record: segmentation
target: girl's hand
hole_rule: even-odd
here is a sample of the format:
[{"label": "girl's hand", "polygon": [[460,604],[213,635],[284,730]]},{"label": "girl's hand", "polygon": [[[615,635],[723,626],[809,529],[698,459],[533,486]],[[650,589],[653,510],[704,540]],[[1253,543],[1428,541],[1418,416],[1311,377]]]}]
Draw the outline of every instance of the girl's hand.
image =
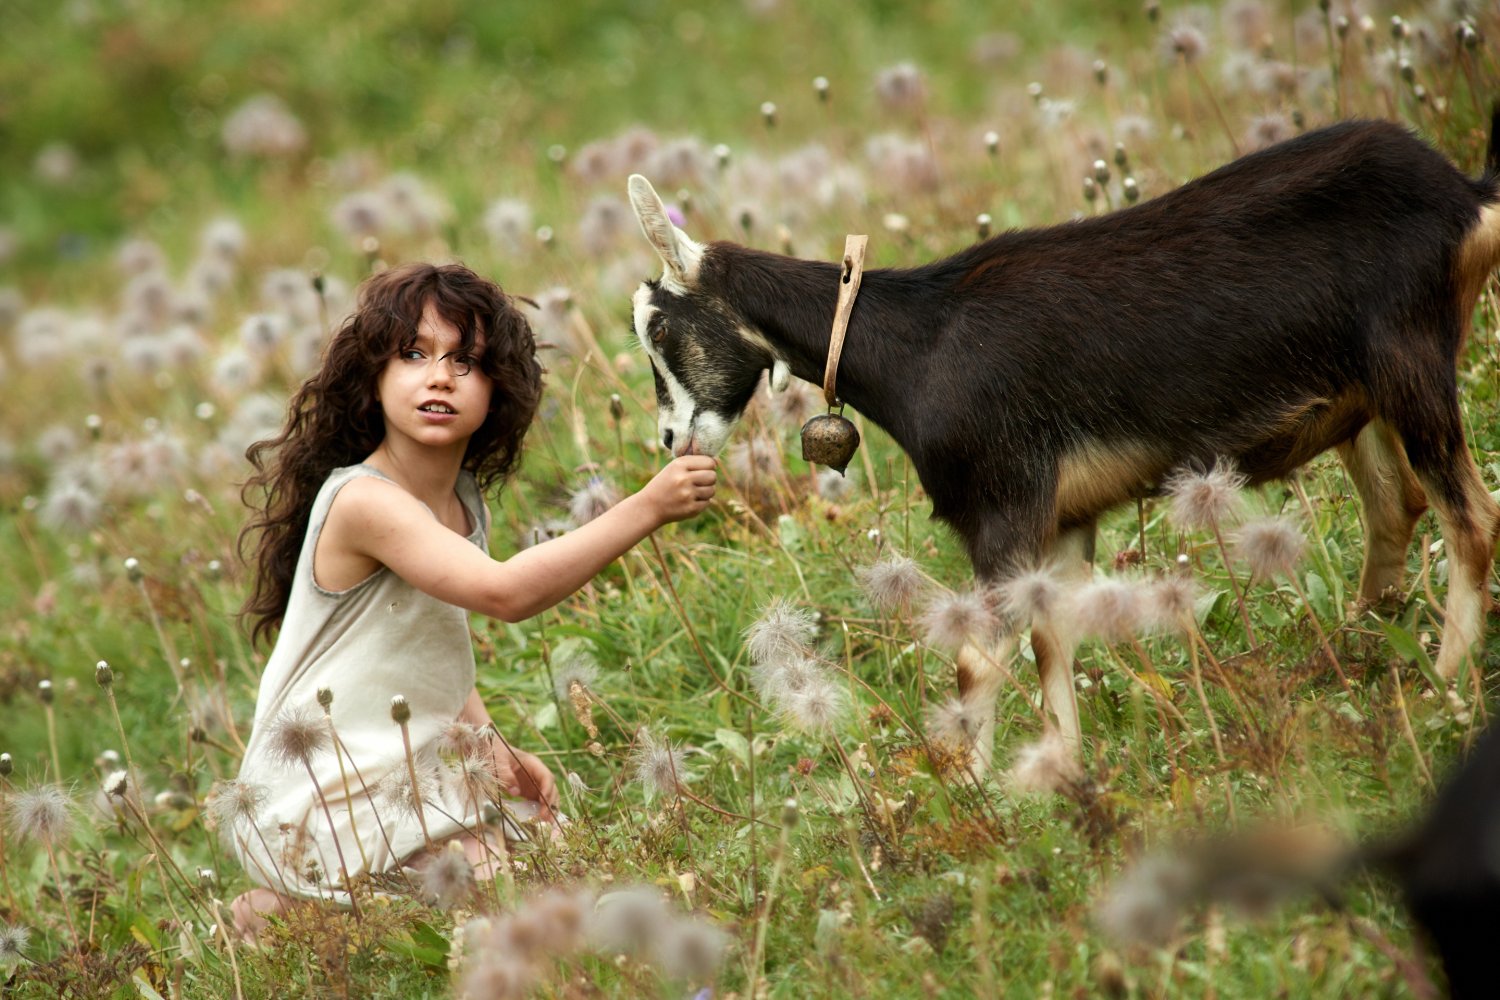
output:
[{"label": "girl's hand", "polygon": [[559,798],[555,780],[549,768],[536,755],[513,748],[497,741],[495,749],[497,776],[504,791],[510,795],[535,801],[542,807],[539,818],[550,818],[552,810],[558,806]]},{"label": "girl's hand", "polygon": [[662,523],[680,521],[699,514],[707,507],[713,496],[717,477],[715,460],[711,456],[697,455],[685,455],[674,459],[664,468],[640,491],[640,495],[657,515]]}]

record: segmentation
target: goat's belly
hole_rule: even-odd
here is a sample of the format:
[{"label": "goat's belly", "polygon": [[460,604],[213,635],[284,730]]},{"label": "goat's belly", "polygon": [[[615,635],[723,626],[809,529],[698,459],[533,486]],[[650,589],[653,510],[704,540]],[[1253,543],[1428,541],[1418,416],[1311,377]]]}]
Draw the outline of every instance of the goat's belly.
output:
[{"label": "goat's belly", "polygon": [[1237,449],[1225,449],[1225,454],[1233,459],[1252,484],[1285,477],[1321,453],[1339,444],[1353,439],[1370,419],[1368,401],[1363,392],[1352,390],[1333,398],[1319,398],[1306,401],[1283,412],[1279,417],[1268,420],[1263,428],[1247,445]]}]

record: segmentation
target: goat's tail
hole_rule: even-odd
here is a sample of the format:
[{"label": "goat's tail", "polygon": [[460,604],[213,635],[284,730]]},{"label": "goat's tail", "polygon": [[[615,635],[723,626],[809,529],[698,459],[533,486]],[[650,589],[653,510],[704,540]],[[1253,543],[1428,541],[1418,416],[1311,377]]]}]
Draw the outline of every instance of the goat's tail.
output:
[{"label": "goat's tail", "polygon": [[1500,177],[1500,100],[1492,106],[1492,112],[1488,145],[1485,160],[1484,174],[1488,178]]}]

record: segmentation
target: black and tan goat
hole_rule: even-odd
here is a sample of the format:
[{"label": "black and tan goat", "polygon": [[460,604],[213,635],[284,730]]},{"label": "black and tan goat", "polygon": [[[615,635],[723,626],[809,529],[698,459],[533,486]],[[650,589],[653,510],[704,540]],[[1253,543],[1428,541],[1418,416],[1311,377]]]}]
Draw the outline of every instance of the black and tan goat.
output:
[{"label": "black and tan goat", "polygon": [[[1155,492],[1168,474],[1229,459],[1255,483],[1286,475],[1326,449],[1337,448],[1363,503],[1366,547],[1360,595],[1372,602],[1399,588],[1414,524],[1429,502],[1436,509],[1450,559],[1447,617],[1437,670],[1451,679],[1482,636],[1488,574],[1500,519],[1465,443],[1454,370],[1478,296],[1500,257],[1500,115],[1497,111],[1484,178],[1472,180],[1404,128],[1387,122],[1348,121],[1248,155],[1154,200],[1111,214],[1043,229],[1005,233],[923,267],[865,272],[838,371],[838,396],[887,431],[906,450],[939,517],[960,535],[980,579],[990,583],[1045,561],[1058,560],[1087,572],[1097,517],[1111,506]],[[717,453],[767,368],[774,388],[791,376],[821,382],[839,284],[837,265],[780,256],[725,242],[700,245],[674,226],[647,179],[629,180],[631,201],[666,270],[634,295],[635,330],[654,366],[662,440],[675,452]],[[1075,747],[1080,735],[1071,668],[1074,643],[1057,624],[1033,623],[1032,638],[1047,708]],[[1012,651],[1008,634],[997,651],[959,653],[959,693],[989,720],[998,684],[993,663]],[[985,731],[978,752],[987,759],[992,737]]]}]

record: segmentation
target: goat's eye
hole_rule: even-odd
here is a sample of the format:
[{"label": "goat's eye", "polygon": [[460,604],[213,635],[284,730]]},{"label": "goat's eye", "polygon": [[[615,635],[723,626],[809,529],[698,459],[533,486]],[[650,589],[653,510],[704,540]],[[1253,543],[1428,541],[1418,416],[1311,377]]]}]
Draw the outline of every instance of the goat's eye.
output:
[{"label": "goat's eye", "polygon": [[657,325],[657,327],[651,332],[650,337],[653,344],[661,344],[665,339],[667,332],[667,324],[663,322]]}]

